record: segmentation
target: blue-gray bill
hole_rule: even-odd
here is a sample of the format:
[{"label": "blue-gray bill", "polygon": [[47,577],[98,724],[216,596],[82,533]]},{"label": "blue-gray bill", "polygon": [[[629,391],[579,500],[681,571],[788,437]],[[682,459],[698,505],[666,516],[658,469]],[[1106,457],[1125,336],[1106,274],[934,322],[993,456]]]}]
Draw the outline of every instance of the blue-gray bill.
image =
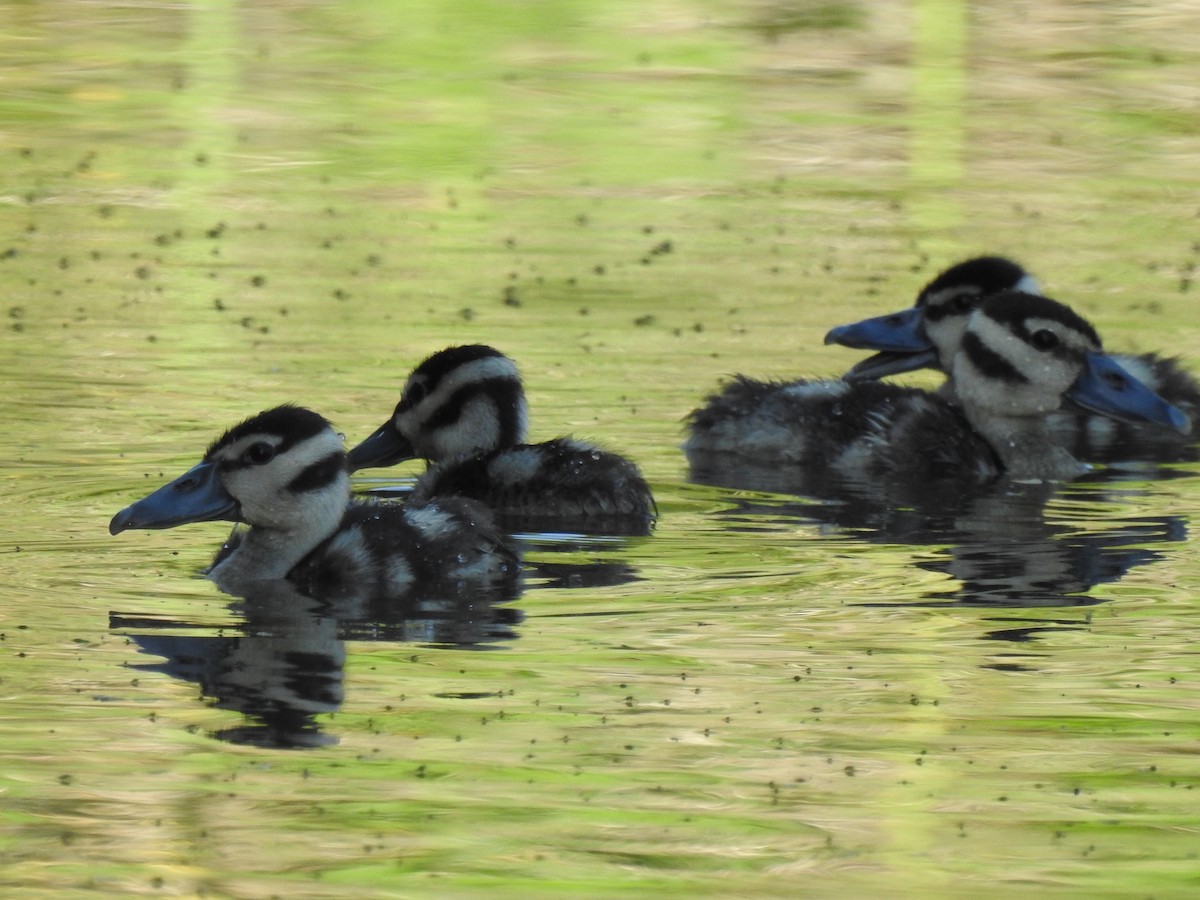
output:
[{"label": "blue-gray bill", "polygon": [[216,464],[212,462],[201,462],[174,480],[116,514],[109,524],[110,534],[115,535],[127,529],[166,529],[193,522],[220,520],[238,521],[238,502],[221,486]]},{"label": "blue-gray bill", "polygon": [[1067,399],[1085,409],[1127,422],[1149,422],[1173,429],[1185,435],[1190,433],[1191,425],[1189,417],[1177,407],[1164,400],[1129,373],[1107,354],[1089,352],[1085,371],[1066,393]]},{"label": "blue-gray bill", "polygon": [[389,419],[373,433],[361,442],[348,453],[349,470],[353,472],[364,468],[385,467],[415,458],[416,453],[411,443],[400,434]]},{"label": "blue-gray bill", "polygon": [[839,344],[850,348],[876,350],[880,352],[854,365],[843,377],[847,380],[879,379],[886,376],[928,367],[939,367],[939,362],[936,351],[925,333],[922,308],[914,307],[904,311],[866,319],[859,322],[837,326],[829,330],[824,339],[825,344]]}]

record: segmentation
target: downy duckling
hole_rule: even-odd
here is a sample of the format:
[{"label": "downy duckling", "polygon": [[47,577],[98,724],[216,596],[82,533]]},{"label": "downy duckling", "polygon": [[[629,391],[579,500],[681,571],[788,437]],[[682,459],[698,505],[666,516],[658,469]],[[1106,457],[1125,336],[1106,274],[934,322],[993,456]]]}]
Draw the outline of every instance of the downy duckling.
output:
[{"label": "downy duckling", "polygon": [[348,466],[342,438],[321,415],[298,406],[281,406],[255,415],[225,433],[209,447],[202,461],[181,476],[118,513],[108,527],[114,535],[131,528],[158,529],[199,521],[228,520],[250,526],[219,553],[206,575],[224,590],[236,593],[247,583],[284,578],[319,599],[349,595],[364,598],[399,596],[418,584],[497,580],[516,574],[516,559],[487,509],[468,500],[456,498],[406,505],[351,501]]},{"label": "downy duckling", "polygon": [[644,533],[657,513],[651,491],[635,464],[620,456],[567,436],[540,443],[526,444],[527,404],[519,372],[513,360],[487,345],[449,347],[428,357],[410,374],[392,417],[348,454],[351,471],[390,465],[418,457],[429,461],[428,471],[416,481],[410,502],[427,502],[436,497],[459,496],[482,501],[506,519],[594,530]]},{"label": "downy duckling", "polygon": [[[921,291],[913,308],[833,328],[826,334],[825,343],[881,351],[853,366],[844,377],[850,380],[873,379],[929,366],[950,373],[952,362],[961,345],[971,311],[987,297],[1006,287],[1037,294],[1036,281],[1018,264],[1002,257],[981,257],[962,262],[941,273]],[[1141,422],[1121,422],[1081,410],[1062,410],[1054,415],[1050,424],[1058,442],[1083,458],[1110,460],[1122,458],[1132,446],[1144,451],[1147,445],[1166,441],[1169,447],[1183,444],[1180,437]],[[1113,358],[1130,374],[1192,418],[1200,411],[1200,385],[1181,367],[1178,359],[1151,353],[1136,355],[1114,353]],[[951,381],[942,390],[953,396]]]},{"label": "downy duckling", "polygon": [[1017,292],[1004,292],[983,301],[971,315],[950,369],[959,405],[926,391],[871,381],[824,380],[769,384],[738,376],[688,417],[687,454],[726,453],[753,460],[820,468],[851,479],[903,479],[925,481],[948,478],[985,482],[1003,472],[1015,480],[1052,481],[1073,478],[1088,469],[1052,441],[1046,419],[1067,397],[1086,408],[1105,415],[1153,422],[1183,431],[1190,427],[1186,416],[1137,382],[1102,352],[1100,340],[1091,325],[1067,307],[1048,298]]}]

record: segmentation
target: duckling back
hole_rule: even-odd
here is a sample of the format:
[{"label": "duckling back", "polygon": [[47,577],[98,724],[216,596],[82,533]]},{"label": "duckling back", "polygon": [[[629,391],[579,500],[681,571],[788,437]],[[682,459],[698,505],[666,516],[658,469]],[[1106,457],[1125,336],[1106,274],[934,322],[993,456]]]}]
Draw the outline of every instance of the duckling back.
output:
[{"label": "duckling back", "polygon": [[442,586],[496,584],[517,578],[520,563],[488,509],[467,499],[445,498],[434,501],[402,504],[370,501],[353,502],[348,508],[336,532],[297,564],[287,578],[303,592],[319,599],[375,599],[402,596],[416,587]]},{"label": "duckling back", "polygon": [[688,416],[685,451],[692,460],[710,454],[729,454],[755,462],[824,469],[853,480],[884,480],[898,478],[929,480],[956,477],[987,481],[1000,471],[999,461],[985,441],[971,429],[961,411],[940,397],[921,390],[880,382],[849,382],[833,380],[760,381],[738,375]]},{"label": "duckling back", "polygon": [[530,522],[541,520],[592,520],[623,519],[647,522],[655,513],[651,491],[635,464],[624,458],[573,438],[561,438],[536,444],[522,444],[456,461],[433,464],[418,481],[411,496],[416,503],[444,496],[468,497],[485,503],[507,519],[516,518]]}]

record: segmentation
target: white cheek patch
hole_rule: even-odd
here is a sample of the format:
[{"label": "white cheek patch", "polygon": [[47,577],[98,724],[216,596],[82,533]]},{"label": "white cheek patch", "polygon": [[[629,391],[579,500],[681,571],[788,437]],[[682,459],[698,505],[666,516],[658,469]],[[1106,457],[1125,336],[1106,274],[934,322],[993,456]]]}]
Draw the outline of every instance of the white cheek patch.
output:
[{"label": "white cheek patch", "polygon": [[1018,338],[1008,327],[981,313],[977,313],[970,316],[968,330],[977,337],[986,348],[1010,363],[1020,371],[1020,357],[1025,356],[1026,360],[1037,353],[1023,341]]},{"label": "white cheek patch", "polygon": [[955,358],[952,371],[956,393],[964,404],[1002,416],[1019,416],[1042,415],[1060,407],[1064,393],[1078,377],[1082,360],[1082,346],[1090,343],[1077,331],[1056,320],[1031,317],[1022,323],[1031,335],[1043,330],[1057,334],[1062,350],[1042,351],[1012,332],[1009,327],[980,312],[971,316],[968,330],[977,337],[985,348],[1006,362],[1026,379],[1019,383],[991,377],[973,363],[968,353],[960,353]]},{"label": "white cheek patch", "polygon": [[435,398],[442,394],[440,390],[420,405],[395,419],[398,431],[411,442],[419,456],[434,461],[462,458],[497,446],[502,431],[498,412],[492,399],[485,394],[478,393],[463,404],[459,416],[453,423],[431,428],[427,422],[441,409]]},{"label": "white cheek patch", "polygon": [[294,479],[309,467],[343,450],[343,438],[331,430],[326,430],[291,447],[263,465],[235,468],[221,476],[226,489],[241,505],[243,516],[248,523],[292,530],[328,522],[332,528],[340,518],[347,502],[349,481],[346,473],[319,490],[296,493],[288,488]]},{"label": "white cheek patch", "polygon": [[295,445],[262,468],[280,472],[279,479],[285,485],[310,466],[327,458],[332,455],[343,451],[344,443],[342,436],[329,429]]},{"label": "white cheek patch", "polygon": [[[1009,327],[981,313],[971,316],[968,330],[978,337],[985,348],[1006,361],[1027,380],[1024,384],[1004,384],[1004,390],[1015,393],[1043,387],[1050,391],[1065,391],[1078,375],[1078,364],[1073,364],[1056,352],[1041,351],[1011,331]],[[1031,333],[1041,330],[1048,330],[1058,335],[1063,344],[1077,343],[1076,335],[1060,323],[1050,320],[1030,318],[1025,324]],[[970,371],[974,377],[989,380],[972,365]],[[954,371],[959,374],[959,361],[956,359]]]},{"label": "white cheek patch", "polygon": [[926,334],[938,353],[939,362],[945,370],[949,371],[954,356],[961,347],[963,335],[966,329],[967,317],[960,315],[945,317],[937,321],[927,321],[925,326]]},{"label": "white cheek patch", "polygon": [[454,394],[467,387],[491,380],[506,380],[519,382],[519,373],[512,360],[502,357],[487,357],[462,364],[446,374],[437,385],[411,412],[414,417],[411,421],[414,426],[421,427],[434,412],[444,406]]}]

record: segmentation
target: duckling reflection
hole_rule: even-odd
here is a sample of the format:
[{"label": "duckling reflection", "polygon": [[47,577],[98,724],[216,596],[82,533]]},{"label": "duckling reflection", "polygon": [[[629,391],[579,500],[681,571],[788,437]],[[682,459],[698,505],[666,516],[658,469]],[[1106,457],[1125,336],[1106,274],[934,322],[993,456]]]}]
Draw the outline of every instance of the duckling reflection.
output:
[{"label": "duckling reflection", "polygon": [[528,589],[573,589],[616,586],[633,582],[641,579],[636,567],[621,556],[633,540],[627,537],[541,533],[529,533],[517,536],[526,568],[524,583]]},{"label": "duckling reflection", "polygon": [[[930,366],[950,374],[967,332],[968,317],[987,299],[1009,288],[1036,294],[1036,281],[1016,262],[1000,257],[981,257],[959,263],[940,274],[921,291],[914,306],[902,312],[885,315],[830,329],[824,342],[881,351],[853,366],[844,376],[848,380],[873,379]],[[1067,408],[1053,413],[1048,420],[1054,441],[1077,457],[1089,461],[1196,459],[1197,453],[1193,438],[1139,421],[1119,420],[1081,408]],[[1116,364],[1193,420],[1200,409],[1200,386],[1177,359],[1152,352],[1140,354],[1112,354]],[[948,381],[941,393],[954,401],[954,382]]]},{"label": "duckling reflection", "polygon": [[[950,605],[1019,608],[1089,606],[1105,601],[1088,593],[1097,585],[1116,582],[1137,567],[1148,565],[1163,558],[1163,554],[1145,545],[1157,543],[1178,543],[1187,539],[1186,523],[1179,516],[1141,516],[1132,521],[1118,522],[1099,530],[1052,523],[1046,519],[1045,508],[1051,492],[1045,485],[1010,485],[1004,490],[978,495],[956,522],[957,535],[949,547],[939,553],[940,558],[916,562],[920,569],[944,573],[954,581],[943,590],[930,591],[921,601],[879,601],[882,605]],[[1059,494],[1059,500],[1073,499],[1076,493],[1068,489]],[[1096,496],[1091,491],[1081,494],[1089,502],[1095,502]]]},{"label": "duckling reflection", "polygon": [[[962,606],[992,608],[1082,607],[1104,602],[1089,592],[1098,585],[1116,582],[1135,569],[1164,558],[1153,545],[1184,542],[1188,536],[1186,520],[1179,516],[1138,515],[1114,521],[1104,503],[1128,504],[1145,491],[1123,473],[1107,469],[1068,485],[1004,481],[972,491],[934,490],[898,505],[893,494],[874,493],[862,485],[828,490],[811,500],[733,495],[722,517],[739,529],[752,521],[802,521],[816,526],[836,544],[847,540],[921,548],[925,557],[913,563],[917,568],[947,575],[946,585],[915,593],[898,565],[894,596],[860,596],[850,603],[868,606]],[[1047,505],[1051,500],[1078,515],[1077,521],[1047,515]],[[1029,630],[1009,629],[989,635],[1008,640],[1028,639]],[[1080,627],[1064,621],[1057,627]]]},{"label": "duckling reflection", "polygon": [[521,611],[505,605],[516,593],[485,589],[472,592],[410,595],[403,603],[326,602],[302,594],[289,581],[259,581],[239,605],[244,621],[222,631],[238,630],[238,636],[199,637],[146,632],[150,622],[169,630],[198,626],[190,623],[160,621],[124,614],[110,613],[110,629],[128,635],[142,651],[166,658],[165,662],[135,666],[199,684],[201,693],[219,708],[244,713],[246,723],[217,731],[214,736],[225,741],[283,748],[307,748],[336,743],[337,738],[324,730],[322,717],[339,710],[344,700],[345,641],[400,641],[435,647],[487,648],[516,638]]}]

